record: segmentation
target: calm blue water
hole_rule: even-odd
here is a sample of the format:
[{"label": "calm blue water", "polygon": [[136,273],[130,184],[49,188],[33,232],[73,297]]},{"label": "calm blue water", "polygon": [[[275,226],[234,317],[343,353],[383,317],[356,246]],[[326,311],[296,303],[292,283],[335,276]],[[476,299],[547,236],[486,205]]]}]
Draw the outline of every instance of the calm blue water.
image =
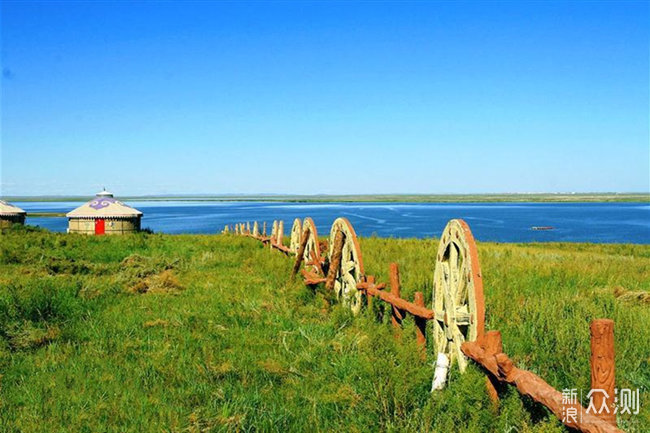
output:
[{"label": "calm blue water", "polygon": [[[535,203],[455,204],[423,203],[317,203],[219,202],[168,202],[135,201],[127,203],[145,213],[141,225],[162,233],[214,233],[222,230],[225,224],[256,220],[260,222],[281,219],[285,220],[285,234],[289,231],[294,218],[312,216],[321,235],[326,235],[334,219],[339,216],[347,216],[360,236],[377,235],[383,237],[423,237],[439,236],[448,220],[454,218],[466,219],[477,240],[505,242],[533,242],[556,241],[610,243],[637,243],[650,244],[650,205],[643,203],[597,203],[593,204]],[[28,212],[68,212],[81,204],[77,202],[14,202]],[[28,218],[26,223],[61,232],[66,230],[67,222],[65,218]],[[531,226],[554,226],[554,231],[532,231]]]}]

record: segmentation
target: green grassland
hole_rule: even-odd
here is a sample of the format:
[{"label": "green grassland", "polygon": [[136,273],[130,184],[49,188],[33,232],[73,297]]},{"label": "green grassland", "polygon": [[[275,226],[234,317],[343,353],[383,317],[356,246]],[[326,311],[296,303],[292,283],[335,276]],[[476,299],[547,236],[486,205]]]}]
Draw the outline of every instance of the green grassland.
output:
[{"label": "green grassland", "polygon": [[[407,319],[399,342],[379,308],[355,318],[320,288],[314,291],[288,279],[292,260],[252,239],[230,235],[179,235],[141,234],[118,237],[91,237],[50,233],[24,228],[0,235],[0,432],[144,432],[297,431],[501,432],[513,425],[521,432],[562,432],[567,431],[545,408],[518,394],[511,386],[503,391],[500,411],[494,411],[486,394],[484,373],[473,363],[463,376],[453,369],[447,390],[430,394],[433,347],[426,363],[417,356],[413,320]],[[631,432],[647,431],[650,421],[650,305],[644,297],[650,290],[650,246],[569,244],[479,244],[487,307],[487,329],[501,329],[505,350],[519,366],[535,372],[557,388],[589,389],[589,322],[604,317],[615,319],[617,386],[641,390],[641,413],[620,418],[620,426]],[[400,264],[404,297],[411,299],[415,290],[422,290],[430,303],[436,240],[362,238],[361,243],[367,272],[387,282],[389,262]]]},{"label": "green grassland", "polygon": [[[438,203],[511,202],[568,202],[572,203],[591,202],[650,202],[650,193],[504,193],[502,194],[400,194],[326,195],[183,195],[157,196],[125,196],[120,198],[125,201],[241,201],[294,202],[404,202],[423,203],[427,202]],[[38,197],[34,196],[16,197],[5,197],[9,201],[47,202],[66,201],[85,201],[91,198],[87,196],[52,196]]]},{"label": "green grassland", "polygon": [[28,215],[29,217],[34,218],[38,217],[43,218],[56,218],[65,217],[67,213],[61,212],[30,212]]}]

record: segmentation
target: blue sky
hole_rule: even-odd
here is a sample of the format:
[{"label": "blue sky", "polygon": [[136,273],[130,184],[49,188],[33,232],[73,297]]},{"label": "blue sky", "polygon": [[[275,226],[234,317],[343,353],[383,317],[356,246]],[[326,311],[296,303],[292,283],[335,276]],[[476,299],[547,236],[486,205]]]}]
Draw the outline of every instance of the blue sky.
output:
[{"label": "blue sky", "polygon": [[1,195],[91,194],[104,185],[118,194],[214,193],[430,193],[648,191],[650,179],[649,110],[649,7],[647,2],[399,2],[328,3],[270,2],[53,2],[39,3],[2,1],[2,92]]}]

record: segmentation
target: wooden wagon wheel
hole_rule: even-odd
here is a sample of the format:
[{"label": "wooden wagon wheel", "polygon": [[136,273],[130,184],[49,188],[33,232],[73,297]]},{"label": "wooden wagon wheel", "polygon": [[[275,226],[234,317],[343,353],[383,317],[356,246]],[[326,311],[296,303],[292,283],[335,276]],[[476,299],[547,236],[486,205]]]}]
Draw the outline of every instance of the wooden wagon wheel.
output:
[{"label": "wooden wagon wheel", "polygon": [[312,263],[312,269],[321,273],[321,266],[320,249],[318,239],[318,235],[315,223],[313,221],[310,217],[304,219],[302,227],[303,231],[309,228],[309,236],[305,248],[303,256],[304,263]]},{"label": "wooden wagon wheel", "polygon": [[335,239],[338,232],[342,232],[343,236],[343,244],[340,265],[334,281],[334,290],[338,298],[342,301],[344,305],[349,306],[355,316],[361,311],[363,298],[361,291],[357,289],[357,283],[360,282],[364,274],[364,269],[361,251],[355,231],[349,221],[345,218],[337,218],[334,222],[330,231],[329,250],[329,263],[333,263],[332,259],[335,245]]},{"label": "wooden wagon wheel", "polygon": [[458,362],[460,371],[464,371],[467,365],[467,360],[461,350],[461,346],[464,341],[474,341],[484,333],[485,307],[482,280],[476,245],[468,224],[459,218],[449,221],[443,232],[439,246],[434,274],[433,307],[435,312],[434,329],[434,336],[437,352],[445,354],[451,363],[455,358]]},{"label": "wooden wagon wheel", "polygon": [[296,218],[293,223],[291,231],[290,244],[290,250],[293,254],[297,254],[298,250],[300,246],[300,242],[302,234],[302,226],[300,218]]}]

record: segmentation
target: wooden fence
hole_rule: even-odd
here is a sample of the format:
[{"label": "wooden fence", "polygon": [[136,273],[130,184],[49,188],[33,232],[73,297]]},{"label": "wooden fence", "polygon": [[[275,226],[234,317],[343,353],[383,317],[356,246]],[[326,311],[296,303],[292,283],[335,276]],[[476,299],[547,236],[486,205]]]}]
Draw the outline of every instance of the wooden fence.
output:
[{"label": "wooden fence", "polygon": [[320,240],[312,218],[294,220],[287,247],[284,243],[284,226],[282,221],[273,221],[271,235],[266,234],[267,224],[263,223],[261,232],[258,223],[242,223],[224,227],[224,232],[251,237],[295,259],[291,275],[292,280],[300,271],[305,284],[312,286],[324,284],[326,289],[335,291],[337,298],[355,314],[360,313],[365,302],[370,307],[375,299],[388,303],[391,308],[391,324],[397,331],[408,314],[413,316],[419,353],[422,358],[427,357],[427,321],[433,322],[433,334],[437,355],[432,390],[440,389],[444,386],[449,366],[455,362],[461,371],[465,370],[468,360],[474,360],[486,373],[486,390],[496,406],[499,402],[498,388],[505,383],[513,385],[522,394],[545,406],[567,426],[586,433],[621,432],[616,426],[615,404],[614,323],[607,319],[594,320],[591,326],[591,388],[607,391],[607,398],[601,393],[595,393],[593,403],[599,409],[604,403],[611,411],[592,414],[580,404],[567,402],[562,393],[531,372],[517,368],[503,351],[500,331],[484,331],[485,307],[482,280],[476,245],[469,226],[462,220],[450,220],[441,237],[435,265],[433,303],[431,310],[425,306],[423,293],[415,292],[413,302],[402,298],[399,270],[397,263],[391,263],[389,285],[376,281],[374,276],[365,274],[359,241],[353,228],[347,219],[339,218],[334,221],[328,241]]}]

